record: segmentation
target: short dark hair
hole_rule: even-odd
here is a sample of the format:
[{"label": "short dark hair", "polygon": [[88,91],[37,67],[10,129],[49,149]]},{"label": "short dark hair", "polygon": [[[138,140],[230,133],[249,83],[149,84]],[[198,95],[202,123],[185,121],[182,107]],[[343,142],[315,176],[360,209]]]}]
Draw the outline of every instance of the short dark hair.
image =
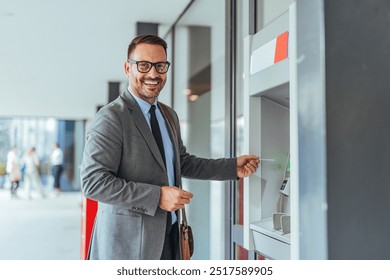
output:
[{"label": "short dark hair", "polygon": [[160,45],[164,48],[166,55],[167,53],[167,45],[166,41],[159,37],[155,35],[149,34],[144,34],[136,37],[132,40],[128,47],[127,58],[129,59],[131,54],[134,50],[137,45],[140,44],[144,43],[147,44]]}]

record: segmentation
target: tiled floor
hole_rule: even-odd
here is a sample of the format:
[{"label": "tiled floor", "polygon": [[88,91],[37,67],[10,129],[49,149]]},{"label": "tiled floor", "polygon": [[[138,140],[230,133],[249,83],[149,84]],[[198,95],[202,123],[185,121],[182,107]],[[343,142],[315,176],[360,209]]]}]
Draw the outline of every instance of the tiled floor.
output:
[{"label": "tiled floor", "polygon": [[0,190],[0,260],[76,260],[80,259],[81,222],[81,192],[64,192],[57,196],[49,192],[44,200],[35,193],[30,201],[24,196],[23,189],[18,190],[19,198],[15,199],[11,199],[9,190],[4,188]]}]

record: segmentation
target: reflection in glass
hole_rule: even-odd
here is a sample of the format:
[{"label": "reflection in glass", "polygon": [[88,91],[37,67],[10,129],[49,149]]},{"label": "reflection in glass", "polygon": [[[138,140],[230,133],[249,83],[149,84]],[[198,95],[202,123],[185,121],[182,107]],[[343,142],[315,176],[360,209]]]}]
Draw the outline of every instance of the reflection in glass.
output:
[{"label": "reflection in glass", "polygon": [[235,253],[234,260],[248,260],[248,251],[244,248],[236,244],[235,245]]},{"label": "reflection in glass", "polygon": [[[206,158],[216,158],[225,156],[225,141],[227,137],[225,129],[225,104],[226,100],[225,83],[225,10],[225,1],[221,0],[210,1],[202,0],[196,0],[174,28],[174,54],[172,66],[174,74],[174,82],[173,87],[174,91],[173,106],[179,117],[183,141],[189,153]],[[183,179],[183,187],[195,194],[188,208],[188,218],[196,237],[195,249],[193,259],[225,259],[225,223],[230,220],[225,215],[225,194],[226,188],[223,182],[219,182],[204,180],[187,180]]]}]

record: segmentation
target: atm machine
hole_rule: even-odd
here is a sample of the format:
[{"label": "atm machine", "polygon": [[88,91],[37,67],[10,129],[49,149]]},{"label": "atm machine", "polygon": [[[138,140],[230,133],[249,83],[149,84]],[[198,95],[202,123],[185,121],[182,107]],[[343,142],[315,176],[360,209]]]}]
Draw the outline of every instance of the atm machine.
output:
[{"label": "atm machine", "polygon": [[244,87],[245,95],[244,104],[245,134],[245,152],[249,154],[257,154],[261,156],[262,162],[257,172],[244,180],[244,247],[249,250],[254,250],[269,259],[293,259],[297,246],[297,217],[296,212],[297,198],[295,194],[298,188],[297,167],[297,111],[294,94],[295,81],[294,58],[290,54],[294,52],[295,40],[295,4],[291,4],[288,11],[269,24],[258,33],[245,38],[245,58]]},{"label": "atm machine", "polygon": [[388,33],[390,4],[387,0],[370,1],[300,0],[289,6],[288,11],[259,31],[245,40],[244,107],[244,153],[260,155],[263,160],[256,173],[244,180],[244,204],[243,245],[246,249],[255,251],[269,259],[390,259],[389,239],[390,231],[388,204],[389,199],[388,172],[390,149],[388,144],[390,137],[389,90],[390,86],[388,75],[390,37]]}]

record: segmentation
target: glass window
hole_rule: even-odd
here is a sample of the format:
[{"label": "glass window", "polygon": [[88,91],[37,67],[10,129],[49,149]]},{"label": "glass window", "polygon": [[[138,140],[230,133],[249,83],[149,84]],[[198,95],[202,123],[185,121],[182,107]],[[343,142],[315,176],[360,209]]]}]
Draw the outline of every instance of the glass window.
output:
[{"label": "glass window", "polygon": [[[249,5],[248,1],[236,1],[237,20],[236,31],[236,57],[235,61],[236,69],[235,83],[236,105],[236,133],[235,137],[236,145],[236,155],[242,155],[244,146],[244,119],[243,115],[244,105],[243,101],[244,97],[244,63],[243,59],[244,55],[244,45],[243,47],[244,40],[249,34]],[[235,209],[234,222],[237,224],[243,225],[243,180],[241,179],[237,185],[236,183],[235,194],[235,203],[234,207]]]},{"label": "glass window", "polygon": [[163,25],[159,27],[159,36],[161,36],[166,41],[168,46],[167,51],[167,59],[170,63],[171,61],[171,66],[168,72],[167,73],[167,81],[164,87],[159,96],[159,101],[164,103],[169,106],[172,106],[173,96],[172,91],[172,87],[173,79],[172,77],[174,69],[172,68],[174,67],[173,62],[173,49],[172,32],[168,32],[168,26]]},{"label": "glass window", "polygon": [[259,31],[271,22],[288,10],[289,5],[295,2],[295,0],[280,0],[276,1],[272,0],[256,0],[256,31]]},{"label": "glass window", "polygon": [[[190,153],[199,156],[209,158],[225,157],[225,142],[228,137],[225,130],[225,121],[226,117],[225,106],[226,99],[225,80],[225,48],[225,0],[212,1],[202,0],[196,0],[177,24],[174,31],[175,43],[174,62],[172,66],[174,70],[174,100],[173,105],[180,118],[183,141]],[[193,180],[183,180],[183,187],[191,191],[195,195],[188,208],[188,219],[193,228],[196,239],[194,259],[225,259],[225,222],[229,221],[225,214],[225,193],[227,189],[224,182]]]}]

